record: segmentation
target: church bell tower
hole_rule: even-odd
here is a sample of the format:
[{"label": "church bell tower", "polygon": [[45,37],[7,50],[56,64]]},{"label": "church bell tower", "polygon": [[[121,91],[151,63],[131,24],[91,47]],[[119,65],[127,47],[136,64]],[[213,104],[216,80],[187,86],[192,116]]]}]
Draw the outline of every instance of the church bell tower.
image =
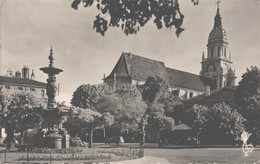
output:
[{"label": "church bell tower", "polygon": [[201,70],[200,75],[203,79],[209,79],[206,81],[211,81],[204,85],[208,85],[210,86],[210,90],[220,89],[226,86],[234,86],[236,77],[235,76],[235,72],[231,67],[232,64],[231,53],[228,54],[227,50],[228,46],[227,35],[225,30],[222,26],[222,19],[220,13],[219,8],[218,6],[216,15],[214,19],[214,26],[209,35],[208,39],[206,56],[205,56],[203,51],[201,66],[202,66]]}]

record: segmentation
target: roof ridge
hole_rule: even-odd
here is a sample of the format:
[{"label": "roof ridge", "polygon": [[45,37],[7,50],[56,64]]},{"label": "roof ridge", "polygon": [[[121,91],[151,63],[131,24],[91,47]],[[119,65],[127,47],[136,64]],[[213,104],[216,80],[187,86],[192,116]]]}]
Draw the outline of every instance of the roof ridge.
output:
[{"label": "roof ridge", "polygon": [[167,69],[168,69],[177,71],[189,74],[197,76],[198,76],[200,75],[196,74],[184,71],[171,68],[167,67],[164,68]]},{"label": "roof ridge", "polygon": [[[15,79],[16,81],[11,81],[11,83],[15,83],[18,84],[21,83],[22,84],[23,83],[24,84],[23,82],[27,81],[28,82],[30,81],[30,82],[33,82],[34,84],[30,84],[30,85],[37,85],[40,84],[40,85],[46,85],[46,83],[40,81],[37,81],[37,80],[27,79],[27,78],[22,78],[22,77],[8,77],[8,76],[0,76],[0,82],[5,82],[5,80],[4,81],[2,80],[1,79],[6,79],[7,80],[10,79],[11,80],[11,79]],[[17,80],[22,80],[23,81],[22,83],[17,81]]]},{"label": "roof ridge", "polygon": [[123,55],[129,55],[130,54],[137,57],[143,58],[143,59],[157,62],[162,63],[164,66],[165,68],[165,65],[163,61],[159,61],[159,60],[152,59],[138,55],[134,54],[130,52],[123,52]]}]

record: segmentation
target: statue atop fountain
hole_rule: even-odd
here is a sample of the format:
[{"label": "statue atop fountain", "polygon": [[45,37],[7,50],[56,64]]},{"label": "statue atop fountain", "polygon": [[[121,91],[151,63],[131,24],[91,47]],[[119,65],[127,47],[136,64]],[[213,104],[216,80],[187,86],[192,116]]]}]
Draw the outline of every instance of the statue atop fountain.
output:
[{"label": "statue atop fountain", "polygon": [[49,61],[49,66],[47,67],[40,68],[40,70],[47,74],[48,74],[47,85],[46,89],[47,91],[48,100],[48,104],[47,108],[52,108],[56,107],[56,103],[55,98],[57,88],[55,84],[56,80],[55,74],[56,75],[57,73],[57,75],[61,72],[63,72],[63,70],[58,68],[53,67],[53,62],[54,60],[52,46],[50,50]]}]

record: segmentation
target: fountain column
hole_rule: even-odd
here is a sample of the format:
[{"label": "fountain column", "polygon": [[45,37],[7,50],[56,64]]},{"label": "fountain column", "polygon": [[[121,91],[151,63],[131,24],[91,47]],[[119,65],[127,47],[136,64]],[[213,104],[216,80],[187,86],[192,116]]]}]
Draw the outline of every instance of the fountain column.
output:
[{"label": "fountain column", "polygon": [[43,115],[45,122],[45,126],[46,126],[48,130],[46,134],[46,138],[48,139],[48,145],[50,148],[61,149],[62,149],[62,138],[63,138],[59,133],[60,129],[59,128],[60,121],[62,117],[61,113],[57,107],[55,97],[57,88],[55,84],[56,80],[56,76],[54,76],[64,71],[62,69],[56,68],[53,65],[54,58],[53,55],[53,51],[51,47],[50,51],[49,60],[49,66],[47,67],[40,68],[41,71],[48,75],[47,84],[46,88],[48,99],[47,110],[43,111]]}]

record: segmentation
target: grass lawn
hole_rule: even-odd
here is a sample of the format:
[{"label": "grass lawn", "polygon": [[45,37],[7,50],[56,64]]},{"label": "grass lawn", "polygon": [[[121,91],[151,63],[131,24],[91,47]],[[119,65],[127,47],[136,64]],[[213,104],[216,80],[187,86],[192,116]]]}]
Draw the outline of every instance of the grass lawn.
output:
[{"label": "grass lawn", "polygon": [[256,148],[253,152],[250,153],[248,157],[244,157],[241,148],[204,148],[182,149],[167,149],[151,148],[147,148],[143,151],[145,152],[145,156],[151,156],[163,158],[168,159],[171,163],[178,164],[187,164],[191,163],[193,164],[197,163],[206,164],[212,163],[219,164],[238,164],[242,163],[243,164],[260,164],[260,148]]}]

